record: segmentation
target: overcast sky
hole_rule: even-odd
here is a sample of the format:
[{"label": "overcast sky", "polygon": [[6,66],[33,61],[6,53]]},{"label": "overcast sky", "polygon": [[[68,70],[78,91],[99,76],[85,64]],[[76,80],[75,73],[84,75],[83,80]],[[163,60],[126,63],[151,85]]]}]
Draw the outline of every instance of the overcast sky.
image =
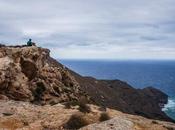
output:
[{"label": "overcast sky", "polygon": [[56,58],[67,59],[142,59],[175,59],[175,0],[0,0],[0,42],[8,44],[21,44],[26,42],[30,38],[40,46],[51,49],[51,55]]}]

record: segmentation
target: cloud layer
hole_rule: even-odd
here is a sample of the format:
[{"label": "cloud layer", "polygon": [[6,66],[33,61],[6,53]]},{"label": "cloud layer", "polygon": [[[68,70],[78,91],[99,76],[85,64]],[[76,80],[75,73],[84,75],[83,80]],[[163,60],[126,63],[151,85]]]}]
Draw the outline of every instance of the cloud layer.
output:
[{"label": "cloud layer", "polygon": [[32,38],[40,46],[46,47],[52,49],[52,54],[55,58],[94,59],[175,59],[175,5],[175,0],[116,0],[118,1],[110,0],[90,0],[86,1],[80,0],[54,0],[50,1],[46,0],[29,0],[31,1],[17,0],[10,1],[4,0],[0,0],[0,42],[14,44],[24,43],[28,38]]}]

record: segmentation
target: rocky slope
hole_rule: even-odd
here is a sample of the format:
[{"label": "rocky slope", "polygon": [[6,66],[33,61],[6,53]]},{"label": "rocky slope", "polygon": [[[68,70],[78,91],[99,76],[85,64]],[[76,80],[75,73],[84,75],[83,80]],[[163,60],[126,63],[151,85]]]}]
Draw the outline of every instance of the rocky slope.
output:
[{"label": "rocky slope", "polygon": [[151,87],[141,90],[135,89],[126,83],[118,80],[98,80],[94,78],[88,77],[83,77],[65,67],[49,56],[49,50],[33,46],[29,47],[23,46],[9,47],[1,46],[0,49],[0,98],[7,100],[14,99],[12,100],[28,101],[32,103],[44,105],[45,104],[54,104],[62,102],[78,101],[82,98],[101,106],[113,108],[127,113],[141,115],[149,118],[170,121],[174,121],[164,114],[161,110],[161,105],[167,102],[167,95],[158,90]]},{"label": "rocky slope", "polygon": [[105,113],[108,113],[111,118],[111,119],[100,123],[99,119],[102,112],[103,113],[98,106],[90,105],[91,111],[90,113],[83,113],[78,110],[78,106],[75,106],[69,109],[65,109],[65,106],[61,104],[52,105],[47,105],[41,106],[32,104],[28,102],[16,101],[11,101],[0,101],[0,129],[9,130],[60,130],[64,129],[65,124],[69,121],[71,116],[74,115],[81,115],[82,119],[86,120],[86,123],[90,125],[80,128],[80,130],[174,130],[175,128],[175,124],[168,122],[161,121],[148,119],[140,116],[131,115],[123,113],[119,111],[111,109],[107,109]]},{"label": "rocky slope", "polygon": [[94,78],[88,77],[83,77],[76,75],[75,77],[80,84],[84,91],[86,91],[92,98],[97,104],[108,107],[116,109],[126,113],[134,114],[143,116],[148,118],[164,120],[171,121],[175,121],[171,119],[165,114],[165,113],[161,111],[161,106],[162,108],[163,104],[167,103],[168,97],[167,95],[160,91],[152,87],[150,87],[143,89],[136,89],[126,83],[119,80],[98,80]]}]

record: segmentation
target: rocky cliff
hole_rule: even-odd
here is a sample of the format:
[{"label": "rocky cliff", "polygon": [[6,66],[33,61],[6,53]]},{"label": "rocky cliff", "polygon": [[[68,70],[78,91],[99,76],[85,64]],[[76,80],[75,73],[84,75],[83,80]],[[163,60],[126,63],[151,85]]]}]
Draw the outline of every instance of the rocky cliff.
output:
[{"label": "rocky cliff", "polygon": [[49,54],[49,50],[33,46],[31,47],[1,47],[0,50],[0,99],[11,99],[16,100],[29,101],[34,103],[43,104],[63,102],[77,100],[82,96],[86,96],[80,89],[80,87],[73,77],[67,70],[60,66],[54,66],[51,61]]},{"label": "rocky cliff", "polygon": [[161,111],[161,106],[167,102],[168,96],[160,91],[151,87],[142,90],[136,89],[132,87],[126,83],[118,80],[98,80],[94,78],[88,77],[84,77],[72,71],[65,67],[49,56],[49,50],[34,46],[30,47],[23,46],[9,47],[1,46],[0,49],[0,99],[10,100],[10,99],[23,101],[27,101],[32,103],[44,105],[45,104],[54,104],[60,102],[78,101],[82,98],[101,106],[113,108],[122,111],[126,113],[135,114],[143,116],[150,118],[163,120],[170,121],[174,121],[165,114],[165,113]]}]

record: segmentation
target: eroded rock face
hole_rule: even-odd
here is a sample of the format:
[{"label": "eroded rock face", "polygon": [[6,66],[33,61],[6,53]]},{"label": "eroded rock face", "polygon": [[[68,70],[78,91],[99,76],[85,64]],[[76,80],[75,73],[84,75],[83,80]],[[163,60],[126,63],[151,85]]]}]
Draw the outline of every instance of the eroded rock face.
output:
[{"label": "eroded rock face", "polygon": [[31,47],[0,47],[0,96],[3,100],[3,98],[8,99],[6,98],[17,100],[30,101],[35,103],[44,104],[52,102],[61,102],[75,100],[79,99],[81,95],[84,95],[80,89],[78,84],[65,68],[58,66],[54,66],[50,61],[49,50],[33,46]]},{"label": "eroded rock face", "polygon": [[37,75],[37,70],[38,72],[37,66],[34,64],[36,63],[29,60],[24,60],[24,58],[22,58],[20,59],[21,69],[22,71],[29,80],[30,80],[34,79]]}]

